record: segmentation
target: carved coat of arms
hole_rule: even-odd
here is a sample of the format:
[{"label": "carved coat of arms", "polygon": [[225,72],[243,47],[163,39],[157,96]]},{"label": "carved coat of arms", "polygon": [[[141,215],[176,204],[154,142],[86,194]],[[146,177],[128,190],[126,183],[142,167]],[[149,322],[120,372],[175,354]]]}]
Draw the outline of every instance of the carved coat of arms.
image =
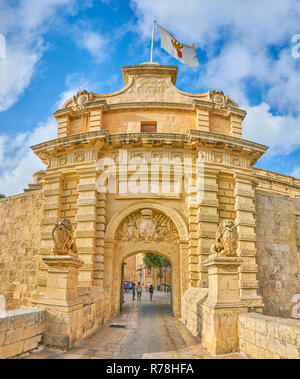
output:
[{"label": "carved coat of arms", "polygon": [[124,241],[128,241],[132,240],[148,242],[153,241],[162,241],[160,240],[173,241],[178,240],[179,238],[178,232],[173,222],[165,215],[154,212],[150,209],[144,209],[139,212],[129,215],[122,223],[119,227],[116,234],[116,240]]}]

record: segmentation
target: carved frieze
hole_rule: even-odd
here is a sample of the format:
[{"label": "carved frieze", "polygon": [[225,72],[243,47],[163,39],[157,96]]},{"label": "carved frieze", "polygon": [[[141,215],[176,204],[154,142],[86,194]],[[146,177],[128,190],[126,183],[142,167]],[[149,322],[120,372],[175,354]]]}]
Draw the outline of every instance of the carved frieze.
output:
[{"label": "carved frieze", "polygon": [[154,211],[150,209],[143,209],[137,212],[130,215],[122,222],[117,231],[116,236],[116,240],[121,241],[132,241],[130,240],[147,242],[154,241],[166,241],[170,242],[174,241],[179,240],[179,235],[175,225],[168,217],[160,213]]},{"label": "carved frieze", "polygon": [[83,163],[96,162],[98,157],[98,155],[97,151],[93,150],[86,150],[88,151],[71,152],[67,154],[61,155],[53,158],[49,160],[49,164],[48,168],[51,169],[55,168],[68,166],[75,165]]}]

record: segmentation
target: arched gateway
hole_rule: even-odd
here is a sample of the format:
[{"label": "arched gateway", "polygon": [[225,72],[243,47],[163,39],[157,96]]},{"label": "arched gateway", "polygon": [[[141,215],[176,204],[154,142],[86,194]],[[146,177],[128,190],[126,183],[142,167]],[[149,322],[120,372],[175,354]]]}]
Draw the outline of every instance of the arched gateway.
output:
[{"label": "arched gateway", "polygon": [[188,231],[185,223],[180,214],[174,209],[164,206],[160,203],[153,201],[141,201],[125,209],[120,213],[115,215],[109,222],[105,235],[105,257],[106,267],[104,275],[104,285],[110,293],[112,301],[111,305],[113,314],[118,314],[120,310],[120,298],[121,276],[122,264],[126,258],[137,253],[154,252],[168,259],[172,266],[172,304],[173,312],[176,317],[180,317],[181,311],[181,297],[187,284],[187,275],[186,268],[187,253]]},{"label": "arched gateway", "polygon": [[[200,94],[185,93],[176,88],[177,67],[146,63],[140,65],[122,67],[125,88],[110,94],[97,94],[83,90],[67,101],[55,114],[58,124],[58,138],[35,146],[33,150],[47,166],[41,185],[43,199],[38,267],[35,280],[36,288],[32,295],[33,303],[57,313],[59,306],[64,320],[67,306],[74,324],[67,338],[70,346],[120,311],[120,296],[122,264],[127,257],[139,253],[152,252],[166,257],[172,264],[172,310],[196,335],[202,322],[210,345],[215,336],[210,309],[218,309],[217,298],[210,297],[207,311],[198,316],[198,306],[209,292],[211,297],[217,287],[212,272],[220,262],[211,262],[211,246],[215,245],[218,226],[227,220],[237,229],[236,252],[240,266],[233,280],[236,298],[252,311],[263,312],[263,302],[259,289],[257,253],[261,253],[262,239],[266,225],[261,210],[265,200],[260,197],[258,190],[274,191],[269,179],[278,183],[276,191],[286,193],[287,188],[296,195],[296,187],[283,178],[252,167],[266,150],[266,146],[242,139],[242,122],[246,114],[232,99],[221,91],[215,90]],[[57,297],[62,296],[61,283],[54,278],[51,253],[53,248],[52,230],[57,220],[68,218],[73,226],[79,262],[76,267],[67,267],[74,293],[67,303]],[[54,324],[48,332],[50,345],[59,340],[56,331],[61,327]],[[57,261],[57,275],[62,273]],[[74,279],[78,270],[78,286]],[[232,330],[231,323],[226,330]]]}]

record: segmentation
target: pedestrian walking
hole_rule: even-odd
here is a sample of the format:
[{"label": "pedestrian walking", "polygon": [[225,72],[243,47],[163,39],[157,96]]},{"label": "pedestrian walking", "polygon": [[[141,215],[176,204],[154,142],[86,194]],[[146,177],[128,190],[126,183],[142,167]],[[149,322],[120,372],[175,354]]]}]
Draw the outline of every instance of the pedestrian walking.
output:
[{"label": "pedestrian walking", "polygon": [[137,300],[141,300],[142,288],[140,284],[140,283],[139,281],[136,289],[137,291]]},{"label": "pedestrian walking", "polygon": [[150,301],[152,301],[153,291],[154,293],[153,285],[151,284],[149,288]]},{"label": "pedestrian walking", "polygon": [[135,298],[135,291],[136,291],[135,287],[135,283],[133,281],[132,288],[132,299],[134,302]]}]

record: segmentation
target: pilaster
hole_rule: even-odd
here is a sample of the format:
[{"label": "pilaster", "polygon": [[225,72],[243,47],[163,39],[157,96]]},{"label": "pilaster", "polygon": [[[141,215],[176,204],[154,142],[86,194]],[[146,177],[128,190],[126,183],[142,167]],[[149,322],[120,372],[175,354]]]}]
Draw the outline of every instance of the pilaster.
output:
[{"label": "pilaster", "polygon": [[115,246],[115,241],[111,240],[105,240],[104,243],[105,256],[104,257],[104,290],[108,297],[108,305],[107,314],[110,315],[113,308],[113,301],[112,296],[113,288],[114,270],[113,261]]},{"label": "pilaster", "polygon": [[56,116],[56,118],[58,122],[58,138],[65,137],[69,135],[70,121],[69,112],[64,112],[66,113],[61,114],[58,116]]},{"label": "pilaster", "polygon": [[94,270],[93,277],[93,281],[94,285],[103,287],[104,283],[104,257],[105,253],[104,248],[104,241],[105,227],[106,215],[107,195],[104,193],[97,193],[97,198],[96,221],[96,232],[95,249]]},{"label": "pilaster", "polygon": [[97,209],[96,171],[96,168],[83,168],[77,170],[79,177],[78,191],[77,210],[76,220],[77,224],[76,231],[76,241],[79,257],[84,263],[79,272],[79,286],[92,286],[94,283],[94,272],[96,245],[96,231]]},{"label": "pilaster", "polygon": [[[48,255],[52,252],[53,248],[52,232],[54,224],[61,218],[61,209],[62,203],[63,185],[62,174],[58,172],[54,174],[46,174],[44,181],[44,192],[43,215],[41,225],[41,234],[40,257]],[[39,261],[39,270],[37,278],[38,292],[45,293],[47,284],[47,267],[41,258]]]},{"label": "pilaster", "polygon": [[198,234],[199,238],[198,245],[200,269],[200,280],[199,285],[204,288],[208,288],[208,279],[207,268],[203,264],[210,253],[210,248],[214,241],[216,232],[218,226],[219,220],[218,210],[219,202],[217,194],[218,192],[218,178],[217,178],[219,171],[215,169],[204,167],[201,188],[202,193],[198,193],[199,206],[197,216]]},{"label": "pilaster", "polygon": [[197,196],[196,183],[197,185],[197,172],[194,170],[189,171],[187,167],[184,172],[190,179],[188,182],[188,186],[187,190],[188,194],[187,199],[188,221],[188,227],[189,235],[187,247],[188,265],[188,280],[189,286],[197,287],[199,282],[199,263],[198,240],[199,240],[197,224],[197,213],[198,209]]},{"label": "pilaster", "polygon": [[205,108],[197,107],[196,108],[196,129],[198,130],[205,131],[209,132],[209,110]]},{"label": "pilaster", "polygon": [[102,121],[103,111],[104,105],[100,106],[99,105],[97,106],[89,106],[89,130],[90,132],[94,131],[98,131],[102,129]]},{"label": "pilaster", "polygon": [[242,116],[231,113],[230,116],[230,135],[234,137],[242,138],[242,122],[243,118]]},{"label": "pilaster", "polygon": [[235,188],[234,192],[235,204],[235,210],[236,216],[235,223],[238,233],[238,255],[243,257],[243,263],[239,270],[239,283],[241,298],[243,302],[250,308],[254,308],[256,311],[261,312],[263,308],[262,299],[257,293],[258,288],[257,273],[256,250],[256,236],[255,229],[256,225],[255,218],[255,209],[254,198],[255,194],[253,186],[253,178],[240,174],[235,174]]}]

